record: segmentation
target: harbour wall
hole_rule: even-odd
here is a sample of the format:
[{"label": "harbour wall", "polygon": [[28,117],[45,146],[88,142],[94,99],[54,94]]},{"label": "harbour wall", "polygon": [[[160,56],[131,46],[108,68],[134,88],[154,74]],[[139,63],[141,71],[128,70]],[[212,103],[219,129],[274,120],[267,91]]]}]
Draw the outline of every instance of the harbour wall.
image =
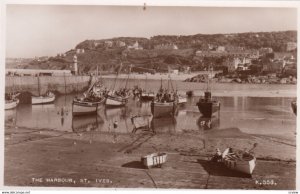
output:
[{"label": "harbour wall", "polygon": [[5,81],[5,91],[6,93],[15,91],[23,93],[24,92],[30,93],[33,95],[44,95],[47,91],[51,91],[62,94],[74,93],[75,92],[80,92],[87,89],[93,78],[90,76],[42,76],[38,77],[30,76],[6,76]]}]

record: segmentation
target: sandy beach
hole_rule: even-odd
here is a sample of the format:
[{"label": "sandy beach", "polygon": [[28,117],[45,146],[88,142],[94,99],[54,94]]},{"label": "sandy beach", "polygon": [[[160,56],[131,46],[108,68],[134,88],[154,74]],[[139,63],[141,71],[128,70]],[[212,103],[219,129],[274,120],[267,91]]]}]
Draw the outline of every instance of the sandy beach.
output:
[{"label": "sandy beach", "polygon": [[[136,134],[105,133],[96,131],[81,133],[74,133],[41,129],[17,128],[8,124],[5,128],[5,161],[4,186],[23,186],[90,187],[135,188],[182,188],[215,189],[281,189],[290,190],[295,189],[295,157],[296,147],[295,140],[290,140],[243,133],[238,128],[232,128],[208,131],[189,131],[178,134],[155,134],[148,131],[139,130]],[[209,160],[217,147],[222,150],[229,146],[240,149],[250,149],[254,143],[258,144],[255,153],[258,161],[252,177],[246,177],[238,173],[234,173],[220,165],[212,164]],[[160,168],[145,169],[140,162],[141,156],[157,151],[168,153],[167,163]],[[64,179],[73,181],[57,182]],[[273,151],[276,146],[276,152]]]}]

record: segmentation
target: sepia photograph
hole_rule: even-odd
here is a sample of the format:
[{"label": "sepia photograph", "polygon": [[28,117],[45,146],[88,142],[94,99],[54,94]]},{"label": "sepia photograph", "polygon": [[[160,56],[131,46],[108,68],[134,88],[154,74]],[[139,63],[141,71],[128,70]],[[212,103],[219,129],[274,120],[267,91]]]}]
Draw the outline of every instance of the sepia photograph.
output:
[{"label": "sepia photograph", "polygon": [[218,5],[212,6],[195,4],[155,5],[146,2],[136,5],[73,4],[70,0],[68,4],[7,3],[3,5],[5,11],[4,24],[5,30],[3,76],[4,112],[3,151],[3,186],[33,188],[127,188],[150,189],[185,189],[296,190],[297,88],[297,23],[298,6],[254,6]]}]

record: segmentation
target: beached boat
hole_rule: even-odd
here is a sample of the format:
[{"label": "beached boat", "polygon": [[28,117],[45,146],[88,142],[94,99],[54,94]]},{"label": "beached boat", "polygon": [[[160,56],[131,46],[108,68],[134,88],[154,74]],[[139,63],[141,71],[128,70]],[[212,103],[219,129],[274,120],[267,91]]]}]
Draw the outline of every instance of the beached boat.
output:
[{"label": "beached boat", "polygon": [[205,118],[206,117],[211,117],[213,113],[218,112],[216,111],[220,110],[220,102],[216,100],[213,100],[211,94],[209,87],[209,76],[207,73],[207,86],[206,90],[204,94],[204,98],[200,98],[197,104],[199,110]]},{"label": "beached boat", "polygon": [[173,101],[171,102],[161,102],[153,101],[155,102],[151,102],[151,112],[154,118],[170,116],[174,116],[176,112],[177,108],[177,102]]},{"label": "beached boat", "polygon": [[107,107],[117,107],[124,106],[127,104],[128,100],[129,96],[130,98],[129,90],[126,89],[130,73],[129,71],[128,76],[125,83],[125,87],[120,89],[116,91],[115,88],[118,76],[122,68],[122,62],[121,64],[118,72],[116,75],[112,89],[107,95],[106,97],[106,101],[105,103]]},{"label": "beached boat", "polygon": [[148,168],[152,167],[159,166],[159,167],[167,161],[167,154],[165,153],[154,153],[141,157],[141,161],[144,166]]},{"label": "beached boat", "polygon": [[5,110],[9,110],[10,109],[16,108],[19,103],[19,99],[15,98],[10,100],[5,100]]},{"label": "beached boat", "polygon": [[46,94],[45,95],[41,95],[40,90],[40,78],[38,75],[38,91],[39,95],[37,96],[32,96],[31,99],[32,105],[45,104],[51,103],[54,102],[55,98],[55,97],[54,93],[50,92],[51,91],[46,92]]},{"label": "beached boat", "polygon": [[[155,99],[151,102],[151,112],[153,116],[153,118],[163,117],[167,117],[174,116],[177,110],[178,106],[178,96],[176,92],[174,92],[170,76],[169,75],[168,85],[168,89],[163,89],[162,86],[162,79],[161,81],[161,85],[159,90],[157,94]],[[171,82],[172,92],[169,92],[169,81]]]},{"label": "beached boat", "polygon": [[51,92],[47,92],[46,95],[32,96],[31,101],[32,99],[32,104],[35,105],[40,104],[44,104],[53,103],[55,99],[55,95]]},{"label": "beached boat", "polygon": [[128,101],[129,96],[119,96],[115,94],[111,95],[107,95],[106,100],[106,106],[117,107],[121,106],[125,106]]},{"label": "beached boat", "polygon": [[97,110],[99,105],[105,101],[105,99],[104,97],[102,101],[94,101],[94,102],[84,99],[86,98],[77,99],[79,98],[74,98],[72,104],[72,112],[73,116],[83,115],[90,114],[97,114]]},{"label": "beached boat", "polygon": [[297,101],[292,101],[291,104],[292,109],[294,114],[297,115]]},{"label": "beached boat", "polygon": [[256,159],[253,155],[248,152],[240,151],[240,153],[236,153],[232,152],[230,148],[227,148],[222,154],[222,161],[226,167],[232,170],[240,172],[246,174],[250,175],[252,174],[256,164]]},{"label": "beached boat", "polygon": [[200,98],[197,104],[199,110],[205,118],[206,117],[211,117],[213,113],[217,112],[220,108],[220,102],[211,98],[211,92],[207,91],[205,92],[205,96],[204,98]]}]

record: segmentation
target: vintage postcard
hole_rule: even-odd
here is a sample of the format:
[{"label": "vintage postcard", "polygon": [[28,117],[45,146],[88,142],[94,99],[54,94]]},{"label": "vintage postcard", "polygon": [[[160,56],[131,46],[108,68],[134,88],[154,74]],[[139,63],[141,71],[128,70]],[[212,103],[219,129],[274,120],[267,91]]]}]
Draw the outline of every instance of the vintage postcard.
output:
[{"label": "vintage postcard", "polygon": [[87,187],[102,188],[216,189],[278,190],[295,190],[296,186],[297,54],[298,5],[295,1],[282,4],[275,2],[250,4],[246,6],[234,2],[221,4],[217,2],[206,4],[186,2],[164,5],[142,2],[138,4],[71,3],[25,3],[8,1],[2,4],[4,26],[3,79],[3,109],[3,184],[4,188],[16,187],[27,188]]}]

